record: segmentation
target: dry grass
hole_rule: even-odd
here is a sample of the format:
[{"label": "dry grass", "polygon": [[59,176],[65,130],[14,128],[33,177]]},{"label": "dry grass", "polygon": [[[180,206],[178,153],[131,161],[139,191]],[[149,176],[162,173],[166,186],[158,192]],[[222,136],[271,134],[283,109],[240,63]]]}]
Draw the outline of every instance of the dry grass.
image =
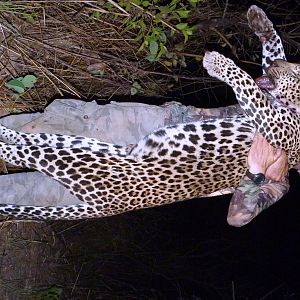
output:
[{"label": "dry grass", "polygon": [[[137,51],[141,43],[135,41],[136,32],[124,30],[126,23],[134,16],[125,13],[117,7],[108,13],[98,1],[0,1],[0,69],[1,108],[10,111],[25,111],[41,109],[55,96],[71,95],[80,98],[107,98],[120,95],[130,95],[130,89],[134,81],[138,80],[142,87],[141,95],[150,96],[162,96],[171,91],[177,90],[187,83],[206,84],[212,81],[203,72],[200,64],[193,59],[211,45],[223,47],[225,52],[237,57],[243,61],[250,62],[259,49],[257,42],[247,28],[245,21],[246,3],[238,7],[231,5],[220,6],[216,1],[205,1],[191,13],[190,23],[198,26],[196,32],[185,46],[180,33],[169,39],[168,47],[170,52],[185,56],[189,66],[193,64],[193,69],[177,67],[173,68],[166,65],[163,59],[155,63],[151,63],[144,59],[147,53]],[[277,3],[276,9],[265,1],[264,5],[271,16],[276,13],[285,24],[279,24],[290,53],[298,52],[299,44],[299,24],[296,13],[289,12],[283,1]],[[38,78],[37,84],[17,99],[13,98],[12,92],[5,87],[5,83],[11,79],[26,74],[35,74]],[[105,74],[96,77],[91,73],[96,69],[100,70]],[[92,17],[94,11],[100,12],[100,17]],[[150,22],[149,16],[145,13],[145,20]],[[245,47],[251,52],[251,56],[245,51]]]}]

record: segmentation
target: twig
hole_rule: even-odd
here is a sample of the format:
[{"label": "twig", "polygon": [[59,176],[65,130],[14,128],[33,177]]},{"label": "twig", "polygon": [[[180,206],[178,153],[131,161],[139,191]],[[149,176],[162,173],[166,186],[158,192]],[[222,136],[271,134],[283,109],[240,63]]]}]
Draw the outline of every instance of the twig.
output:
[{"label": "twig", "polygon": [[210,31],[211,30],[218,34],[221,38],[230,48],[235,57],[237,57],[236,50],[235,48],[222,33],[215,28],[214,27],[210,27]]},{"label": "twig", "polygon": [[111,0],[107,0],[107,1],[120,10],[127,16],[131,15],[130,14],[120,6],[118,4]]},{"label": "twig", "polygon": [[[156,19],[155,15],[152,14],[148,11],[138,5],[133,2],[130,2],[131,4],[141,10],[145,13],[152,17],[154,19]],[[160,22],[171,29],[172,31],[179,32],[177,29],[163,20],[160,20]]]}]

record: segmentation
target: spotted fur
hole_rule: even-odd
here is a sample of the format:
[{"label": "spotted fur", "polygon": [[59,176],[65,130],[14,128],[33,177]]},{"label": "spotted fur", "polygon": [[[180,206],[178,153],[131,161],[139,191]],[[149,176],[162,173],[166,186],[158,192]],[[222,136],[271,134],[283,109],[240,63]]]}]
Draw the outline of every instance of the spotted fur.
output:
[{"label": "spotted fur", "polygon": [[[292,76],[289,68],[281,68],[275,72],[273,64],[266,71],[276,86],[275,96],[285,101],[285,106],[272,105],[264,94],[255,84],[253,80],[230,61],[217,53],[205,55],[204,64],[211,74],[230,84],[247,115],[230,118],[219,118],[165,127],[155,131],[140,141],[129,153],[124,148],[100,142],[94,139],[72,136],[41,134],[24,134],[0,126],[0,137],[5,142],[0,142],[0,157],[11,164],[38,170],[63,184],[73,194],[82,200],[83,204],[58,207],[45,207],[6,205],[0,206],[0,213],[18,218],[53,219],[77,219],[103,217],[117,214],[132,210],[166,204],[209,194],[228,187],[235,187],[245,172],[247,154],[257,127],[275,146],[281,146],[288,151],[291,163],[299,163],[299,143],[299,136],[296,131],[293,135],[288,125],[299,131],[299,124],[290,105],[290,99],[294,97],[299,98],[299,90],[292,84],[286,90],[280,87],[281,78],[285,78],[283,85]],[[261,10],[254,6],[249,9],[256,13],[248,13],[249,22],[255,32],[259,24],[265,23],[269,24]],[[267,45],[278,38],[276,32],[272,31],[263,42],[263,53],[273,52],[267,49]],[[300,103],[291,101],[298,108]]]},{"label": "spotted fur", "polygon": [[[300,115],[295,112],[289,107],[275,106],[269,101],[267,97],[248,74],[236,66],[234,62],[230,59],[225,57],[217,52],[206,52],[202,63],[210,75],[219,79],[225,82],[233,88],[237,99],[242,108],[249,119],[260,133],[275,147],[281,148],[285,150],[289,153],[289,160],[292,165],[296,165],[300,160]],[[281,70],[283,76],[288,79],[291,77],[297,79],[288,81],[296,83],[292,90],[299,92],[299,88],[300,78],[297,78],[288,72]],[[269,74],[272,74],[272,70],[276,67],[269,67]],[[283,96],[287,102],[290,96],[288,95]]]}]

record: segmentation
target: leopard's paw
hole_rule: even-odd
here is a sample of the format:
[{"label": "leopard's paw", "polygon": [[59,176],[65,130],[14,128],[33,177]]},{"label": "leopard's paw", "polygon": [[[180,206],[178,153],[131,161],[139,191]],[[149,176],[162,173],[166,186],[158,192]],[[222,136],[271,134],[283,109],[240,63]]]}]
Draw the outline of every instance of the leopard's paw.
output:
[{"label": "leopard's paw", "polygon": [[255,5],[252,5],[248,10],[247,14],[248,24],[249,26],[252,30],[259,38],[261,42],[264,42],[270,39],[274,31],[273,25],[264,12],[264,11]]},{"label": "leopard's paw", "polygon": [[226,73],[227,67],[231,66],[235,66],[232,60],[219,53],[215,51],[210,52],[206,51],[203,60],[203,66],[207,71],[210,76],[215,77],[221,80],[224,80]]}]

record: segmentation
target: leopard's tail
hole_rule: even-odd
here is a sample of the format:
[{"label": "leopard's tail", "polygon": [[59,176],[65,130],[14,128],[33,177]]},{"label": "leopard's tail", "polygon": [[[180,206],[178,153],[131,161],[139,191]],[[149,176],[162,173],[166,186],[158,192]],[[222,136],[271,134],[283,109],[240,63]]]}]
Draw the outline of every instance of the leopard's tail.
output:
[{"label": "leopard's tail", "polygon": [[0,216],[5,217],[10,217],[22,220],[26,219],[35,220],[75,220],[91,218],[99,218],[104,217],[109,215],[109,213],[105,213],[105,210],[99,210],[94,206],[86,204],[82,204],[61,206],[32,206],[22,205],[4,204],[0,204]]}]

